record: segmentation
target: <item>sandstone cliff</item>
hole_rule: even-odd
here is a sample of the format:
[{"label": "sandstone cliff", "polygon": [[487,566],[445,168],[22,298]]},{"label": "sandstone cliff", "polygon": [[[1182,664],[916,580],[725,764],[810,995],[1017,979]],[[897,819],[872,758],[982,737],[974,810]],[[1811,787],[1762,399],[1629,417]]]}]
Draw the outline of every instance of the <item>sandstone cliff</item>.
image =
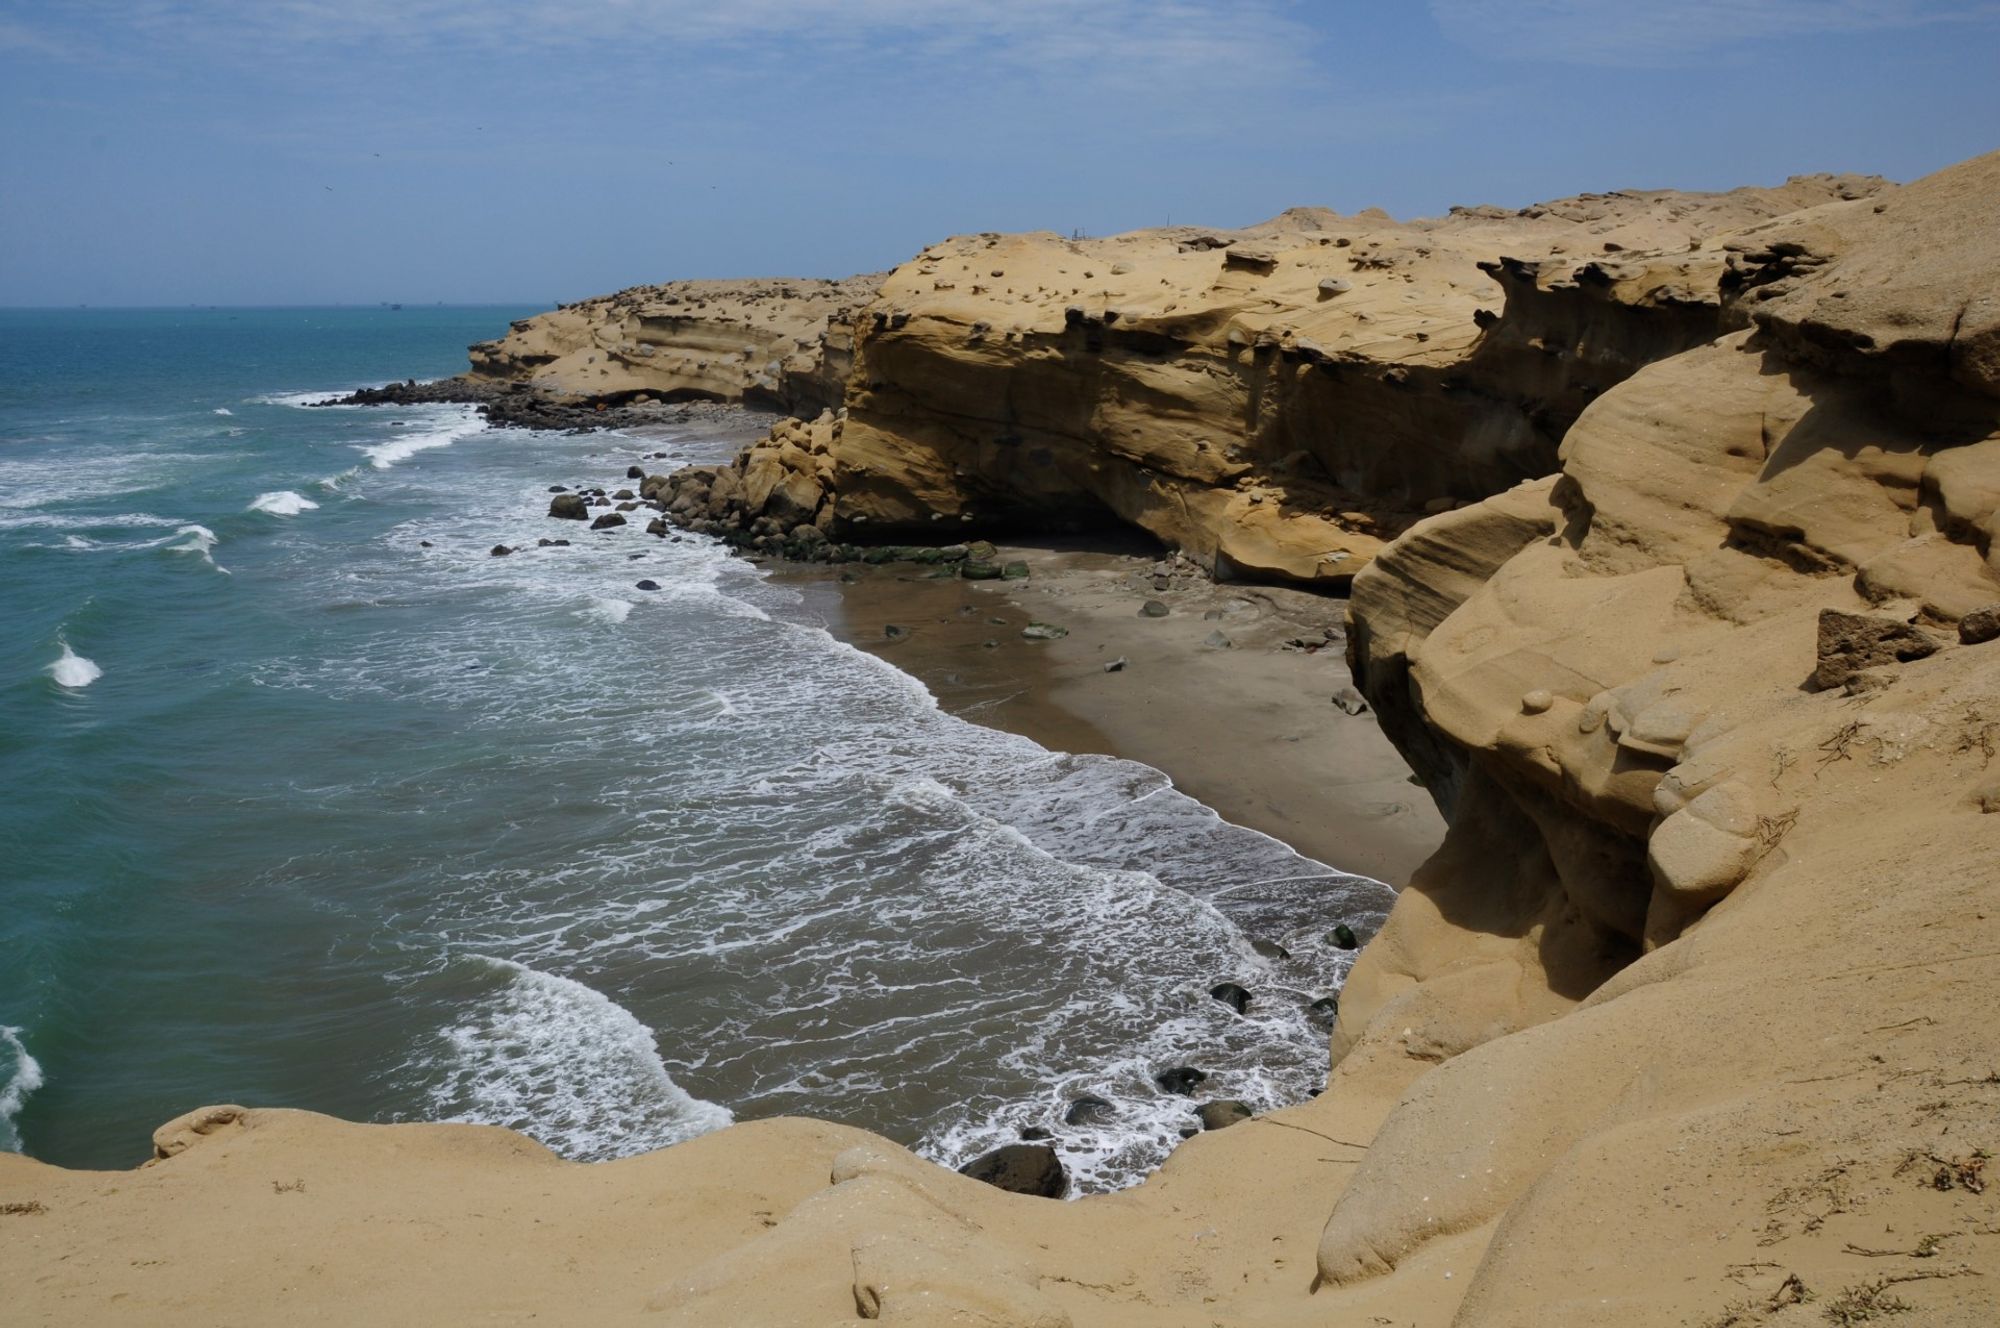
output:
[{"label": "sandstone cliff", "polygon": [[877,274],[834,280],[683,281],[639,287],[575,303],[514,323],[505,337],[471,347],[471,378],[527,383],[554,397],[616,403],[644,395],[661,401],[722,400],[809,414],[840,401],[851,367],[853,314],[874,296],[882,278]]},{"label": "sandstone cliff", "polygon": [[1411,223],[1302,208],[1241,232],[1173,228],[1086,241],[1045,234],[963,236],[932,247],[889,275],[854,325],[854,362],[843,411],[807,450],[789,435],[745,456],[733,475],[689,473],[670,496],[699,528],[781,542],[802,524],[835,541],[942,540],[1036,529],[1135,524],[1225,576],[1344,588],[1383,544],[1425,511],[1478,499],[1554,469],[1560,436],[1590,400],[1640,367],[1716,337],[1725,317],[1718,286],[1731,258],[1724,239],[1746,225],[1880,188],[1874,179],[1818,176],[1729,194],[1627,193],[1584,196],[1512,212],[1484,207]]}]

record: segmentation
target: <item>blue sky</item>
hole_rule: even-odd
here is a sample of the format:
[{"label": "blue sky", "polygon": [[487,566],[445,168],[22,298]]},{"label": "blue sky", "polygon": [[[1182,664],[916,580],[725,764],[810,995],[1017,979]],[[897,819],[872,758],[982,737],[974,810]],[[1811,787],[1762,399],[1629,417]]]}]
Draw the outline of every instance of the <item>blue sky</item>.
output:
[{"label": "blue sky", "polygon": [[1578,191],[1633,187],[1719,188],[1829,169],[1911,178],[2000,145],[2000,2],[1972,0],[825,0],[0,0],[0,304],[554,301],[682,275],[835,275],[886,267],[951,232],[1032,229],[1104,233],[1170,222],[1241,225],[1303,203],[1422,216],[1458,202],[1516,205]]}]

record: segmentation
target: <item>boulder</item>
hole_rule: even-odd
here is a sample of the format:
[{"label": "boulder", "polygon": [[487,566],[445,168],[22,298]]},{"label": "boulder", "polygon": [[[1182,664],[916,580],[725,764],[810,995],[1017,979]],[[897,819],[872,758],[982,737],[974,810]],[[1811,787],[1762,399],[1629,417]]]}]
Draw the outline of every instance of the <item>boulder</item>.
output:
[{"label": "boulder", "polygon": [[642,579],[635,583],[635,588],[642,591],[657,591],[661,588],[658,583],[650,579]]},{"label": "boulder", "polygon": [[1958,627],[1959,638],[1962,644],[1981,644],[2000,637],[2000,603],[1985,605],[1965,615],[1960,621]]},{"label": "boulder", "polygon": [[1356,935],[1348,924],[1342,923],[1336,925],[1326,938],[1329,942],[1344,950],[1353,950],[1359,947]]},{"label": "boulder", "polygon": [[1002,572],[1001,568],[988,561],[969,559],[960,564],[959,574],[963,579],[977,581],[1000,579]]},{"label": "boulder", "polygon": [[1817,665],[1810,682],[1815,691],[1841,687],[1856,674],[1869,668],[1921,659],[1937,652],[1940,643],[1923,631],[1901,620],[1848,613],[1833,609],[1822,609],[1818,618]]},{"label": "boulder", "polygon": [[1233,1009],[1239,1016],[1247,1013],[1248,1006],[1253,998],[1248,990],[1237,983],[1224,981],[1209,989],[1211,997]]},{"label": "boulder", "polygon": [[1155,1084],[1163,1091],[1183,1096],[1191,1096],[1196,1087],[1208,1079],[1207,1073],[1191,1066],[1175,1066],[1157,1073],[1153,1076]]},{"label": "boulder", "polygon": [[570,493],[560,493],[551,500],[548,515],[553,518],[582,520],[588,518],[588,506],[586,501],[581,495]]},{"label": "boulder", "polygon": [[1105,1098],[1090,1094],[1083,1094],[1072,1100],[1065,1112],[1063,1119],[1065,1124],[1073,1126],[1099,1123],[1111,1119],[1115,1113],[1114,1104]]},{"label": "boulder", "polygon": [[503,544],[497,544],[489,550],[489,555],[495,557],[510,555],[514,550],[510,547]]},{"label": "boulder", "polygon": [[1334,705],[1350,716],[1357,716],[1367,711],[1368,707],[1367,703],[1358,690],[1351,686],[1345,686],[1335,693],[1331,699]]},{"label": "boulder", "polygon": [[1053,1148],[1045,1144],[1021,1143],[1006,1145],[982,1156],[960,1168],[961,1173],[1008,1192],[1054,1199],[1061,1199],[1068,1190],[1068,1179],[1059,1157]]},{"label": "boulder", "polygon": [[1201,1105],[1196,1111],[1204,1131],[1218,1130],[1251,1119],[1255,1113],[1248,1105],[1238,1100],[1216,1100]]},{"label": "boulder", "polygon": [[1160,601],[1148,599],[1139,610],[1140,616],[1155,618],[1162,618],[1168,615],[1170,611],[1167,605]]},{"label": "boulder", "polygon": [[645,477],[645,473],[642,467],[635,464],[628,467],[625,478],[643,480]]},{"label": "boulder", "polygon": [[597,530],[627,525],[626,517],[614,511],[600,514],[591,522],[590,529]]},{"label": "boulder", "polygon": [[1020,632],[1025,640],[1056,640],[1068,635],[1068,629],[1060,626],[1038,622],[1032,622]]},{"label": "boulder", "polygon": [[1029,565],[1024,561],[1009,561],[1001,567],[1000,574],[1003,579],[1010,580],[1016,580],[1027,579],[1030,575]]}]

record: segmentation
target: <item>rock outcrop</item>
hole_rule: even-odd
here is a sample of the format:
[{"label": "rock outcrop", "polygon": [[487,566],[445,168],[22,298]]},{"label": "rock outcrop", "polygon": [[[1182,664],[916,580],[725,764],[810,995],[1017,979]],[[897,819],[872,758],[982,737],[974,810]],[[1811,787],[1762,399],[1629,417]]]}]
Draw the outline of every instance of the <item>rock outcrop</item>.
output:
[{"label": "rock outcrop", "polygon": [[857,310],[873,298],[882,278],[876,274],[840,279],[696,280],[630,288],[515,322],[504,337],[471,347],[471,379],[524,384],[551,399],[615,404],[643,396],[660,402],[715,399],[809,415],[841,401],[852,363],[852,321]]},{"label": "rock outcrop", "polygon": [[841,415],[809,450],[773,444],[738,467],[744,478],[782,452],[774,511],[737,500],[700,515],[744,530],[769,517],[773,534],[807,523],[832,540],[952,539],[1021,530],[1137,525],[1222,576],[1344,589],[1384,544],[1425,512],[1473,501],[1554,470],[1561,434],[1592,399],[1640,367],[1713,339],[1725,326],[1721,279],[1740,255],[1726,241],[1745,226],[1833,200],[1871,197],[1879,180],[1823,176],[1726,194],[1623,193],[1565,200],[1515,212],[1476,208],[1421,222],[1302,208],[1241,232],[1164,229],[1089,241],[1044,234],[967,236],[933,246],[889,275],[853,323],[853,366]]},{"label": "rock outcrop", "polygon": [[[1583,1323],[1627,1300],[1615,1266],[1705,1244],[1691,1270],[1761,1247],[1816,1288],[1843,1267],[1826,1235],[1836,1215],[1893,1208],[1908,1159],[1993,1146],[1992,1089],[1966,1089],[2000,1061],[2000,1031],[1965,1004],[2000,956],[2000,824],[1983,815],[2000,715],[2000,656],[1990,644],[1956,645],[1958,621],[2000,597],[1993,524],[2000,484],[2000,383],[1990,351],[2000,330],[2000,155],[1867,199],[1829,205],[1758,228],[1726,246],[1721,337],[1640,371],[1586,408],[1563,440],[1561,474],[1415,526],[1355,580],[1353,661],[1364,690],[1451,817],[1444,847],[1416,876],[1344,990],[1334,1046],[1346,1076],[1434,1063],[1389,1121],[1326,1229],[1318,1263],[1325,1282],[1353,1287],[1390,1272],[1451,1232],[1492,1234],[1462,1312],[1484,1323]],[[1728,1176],[1725,1187],[1664,1205],[1666,1155],[1682,1175]],[[1582,1224],[1604,1233],[1585,1267],[1555,1252]],[[1568,1309],[1528,1294],[1561,1266]]]}]

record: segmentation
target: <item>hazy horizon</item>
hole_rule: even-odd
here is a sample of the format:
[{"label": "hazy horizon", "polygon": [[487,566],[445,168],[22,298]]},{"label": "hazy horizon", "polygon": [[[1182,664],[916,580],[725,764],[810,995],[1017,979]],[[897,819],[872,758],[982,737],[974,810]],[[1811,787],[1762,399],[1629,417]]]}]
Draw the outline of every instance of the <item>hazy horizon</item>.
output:
[{"label": "hazy horizon", "polygon": [[1179,0],[983,5],[971,0],[744,0],[702,9],[672,0],[599,5],[528,0],[294,0],[286,4],[85,0],[56,9],[0,0],[0,306],[97,307],[550,304],[676,277],[835,276],[888,268],[945,235],[984,230],[1122,231],[1177,222],[1239,227],[1301,205],[1433,216],[1456,204],[1520,205],[1579,192],[1635,188],[1724,189],[1828,170],[1913,178],[2000,145],[2000,5],[1939,0],[1666,0],[1440,0],[1394,7],[1256,0],[1224,10]]}]

